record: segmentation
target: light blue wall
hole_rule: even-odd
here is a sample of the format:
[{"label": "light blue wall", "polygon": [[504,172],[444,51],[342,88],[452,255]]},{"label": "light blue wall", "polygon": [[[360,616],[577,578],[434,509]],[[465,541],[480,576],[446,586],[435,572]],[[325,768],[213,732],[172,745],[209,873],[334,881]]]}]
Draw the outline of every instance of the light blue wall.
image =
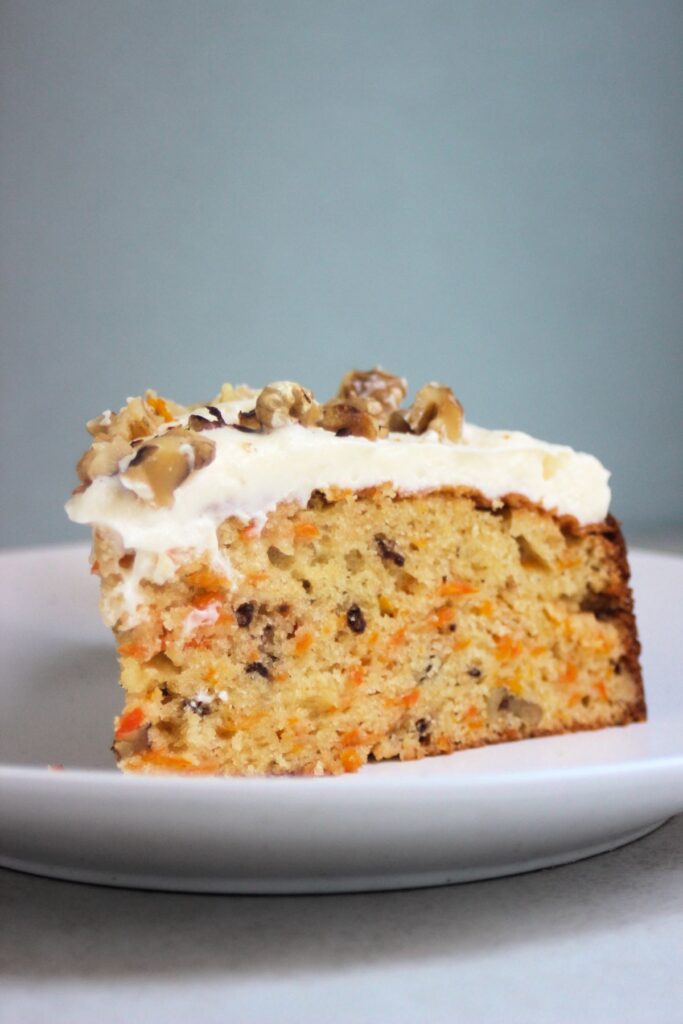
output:
[{"label": "light blue wall", "polygon": [[683,6],[680,2],[352,0],[222,0],[5,0],[1,7],[0,238],[2,265],[2,544],[81,537],[60,509],[74,479],[73,464],[85,442],[83,420],[149,385],[186,401],[208,398],[223,380],[300,379],[326,397],[345,368],[379,362],[419,383],[436,377],[451,382],[475,422],[523,429],[596,452],[614,471],[615,510],[631,527],[681,519],[683,395]]}]

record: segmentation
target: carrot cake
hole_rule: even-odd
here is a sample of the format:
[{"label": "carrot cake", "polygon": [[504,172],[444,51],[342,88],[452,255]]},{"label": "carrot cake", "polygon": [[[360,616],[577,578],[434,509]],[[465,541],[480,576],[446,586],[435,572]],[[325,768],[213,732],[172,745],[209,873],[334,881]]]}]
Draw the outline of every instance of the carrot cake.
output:
[{"label": "carrot cake", "polygon": [[376,369],[346,374],[335,398],[319,405],[309,390],[295,382],[274,382],[260,390],[226,385],[209,404],[184,407],[148,391],[87,424],[93,443],[77,465],[81,483],[66,506],[70,518],[93,528],[92,570],[101,577],[101,613],[116,634],[125,704],[115,723],[114,751],[125,771],[225,774],[325,774],[355,771],[369,761],[419,758],[492,743],[632,723],[646,717],[625,545],[617,522],[609,513],[608,473],[596,458],[516,432],[485,430],[464,421],[461,406],[448,387],[428,383],[407,404],[405,380]]}]

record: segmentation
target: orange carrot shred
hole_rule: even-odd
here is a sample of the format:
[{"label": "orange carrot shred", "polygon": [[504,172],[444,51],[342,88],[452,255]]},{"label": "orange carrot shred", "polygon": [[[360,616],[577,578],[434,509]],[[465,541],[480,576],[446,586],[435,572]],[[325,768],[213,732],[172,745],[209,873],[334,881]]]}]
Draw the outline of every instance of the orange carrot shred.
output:
[{"label": "orange carrot shred", "polygon": [[464,580],[455,579],[441,584],[438,589],[439,596],[458,596],[467,594],[476,593],[478,588],[469,582]]},{"label": "orange carrot shred", "polygon": [[306,540],[318,537],[320,532],[317,526],[313,523],[304,521],[294,525],[294,535],[297,540]]},{"label": "orange carrot shred", "polygon": [[119,739],[128,734],[138,729],[142,724],[144,720],[144,712],[139,706],[124,713],[119,720],[118,724],[115,731],[115,738]]},{"label": "orange carrot shred", "polygon": [[406,627],[402,627],[391,635],[388,641],[388,645],[391,647],[398,646],[404,642],[406,637]]},{"label": "orange carrot shred", "polygon": [[571,662],[566,665],[564,672],[560,678],[560,682],[566,684],[571,684],[575,682],[578,675],[578,671],[577,666]]},{"label": "orange carrot shred", "polygon": [[356,727],[341,736],[340,741],[344,747],[355,746],[362,742],[362,738],[360,732]]},{"label": "orange carrot shred", "polygon": [[453,608],[447,605],[444,605],[436,610],[431,621],[433,626],[438,629],[442,628],[453,620],[455,613]]},{"label": "orange carrot shred", "polygon": [[350,685],[359,686],[363,682],[365,675],[365,671],[364,666],[360,665],[350,669],[348,675],[348,681]]},{"label": "orange carrot shred", "polygon": [[522,644],[518,641],[514,640],[510,635],[506,634],[497,639],[495,655],[498,660],[507,660],[519,656],[522,651]]},{"label": "orange carrot shred", "polygon": [[295,655],[299,656],[306,652],[313,645],[313,634],[305,632],[297,636],[295,644]]},{"label": "orange carrot shred", "polygon": [[162,417],[165,422],[172,422],[174,418],[163,398],[152,396],[146,400],[156,414]]},{"label": "orange carrot shred", "polygon": [[364,761],[363,757],[355,747],[349,747],[341,751],[340,759],[345,772],[350,773],[354,773],[360,768]]},{"label": "orange carrot shred", "polygon": [[215,592],[208,591],[196,595],[191,602],[192,606],[198,609],[205,609],[211,604],[217,602],[222,602],[223,598],[222,594]]}]

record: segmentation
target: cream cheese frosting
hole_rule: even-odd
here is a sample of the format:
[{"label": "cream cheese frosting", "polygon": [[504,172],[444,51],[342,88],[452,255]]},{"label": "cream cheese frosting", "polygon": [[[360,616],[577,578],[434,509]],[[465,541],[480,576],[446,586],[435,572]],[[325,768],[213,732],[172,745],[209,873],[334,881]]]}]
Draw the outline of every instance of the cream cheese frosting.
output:
[{"label": "cream cheese frosting", "polygon": [[465,422],[459,441],[448,441],[430,430],[422,434],[392,433],[374,440],[355,436],[339,437],[327,430],[295,423],[263,433],[246,433],[231,426],[242,412],[253,407],[254,397],[219,404],[226,425],[212,430],[208,436],[215,445],[214,461],[193,473],[175,491],[172,506],[157,508],[125,485],[120,475],[97,476],[86,489],[74,495],[65,506],[72,521],[116,531],[124,547],[136,552],[134,569],[125,574],[115,602],[106,614],[109,619],[125,614],[133,621],[140,578],[160,583],[173,576],[179,561],[204,553],[230,577],[232,570],[219,551],[216,528],[229,516],[262,527],[269,513],[285,500],[305,505],[314,490],[359,489],[390,483],[398,494],[413,494],[445,487],[461,487],[475,489],[494,502],[510,494],[519,495],[555,514],[572,516],[583,526],[605,519],[610,504],[609,473],[594,456],[559,445],[547,443],[520,432],[489,430]]}]

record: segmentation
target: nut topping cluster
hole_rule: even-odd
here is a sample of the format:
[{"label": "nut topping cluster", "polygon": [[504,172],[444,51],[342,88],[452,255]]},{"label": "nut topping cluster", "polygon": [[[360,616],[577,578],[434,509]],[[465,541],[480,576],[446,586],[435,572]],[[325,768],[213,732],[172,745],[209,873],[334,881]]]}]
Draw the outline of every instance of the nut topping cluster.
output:
[{"label": "nut topping cluster", "polygon": [[[190,475],[213,462],[216,447],[209,432],[225,426],[251,435],[273,431],[294,423],[329,431],[340,437],[352,436],[375,440],[396,432],[420,435],[432,430],[445,440],[458,441],[462,434],[463,410],[450,388],[432,382],[419,390],[409,408],[400,409],[407,392],[406,381],[377,367],[368,371],[351,371],[343,377],[337,395],[319,406],[310,390],[293,381],[274,381],[259,391],[225,384],[212,404],[184,407],[148,391],[141,397],[131,398],[118,413],[107,412],[86,424],[94,441],[76,466],[83,491],[96,477],[118,475],[124,487],[141,499],[161,508],[173,505],[175,491]],[[221,405],[238,400],[245,404],[235,422],[227,423]]]}]

